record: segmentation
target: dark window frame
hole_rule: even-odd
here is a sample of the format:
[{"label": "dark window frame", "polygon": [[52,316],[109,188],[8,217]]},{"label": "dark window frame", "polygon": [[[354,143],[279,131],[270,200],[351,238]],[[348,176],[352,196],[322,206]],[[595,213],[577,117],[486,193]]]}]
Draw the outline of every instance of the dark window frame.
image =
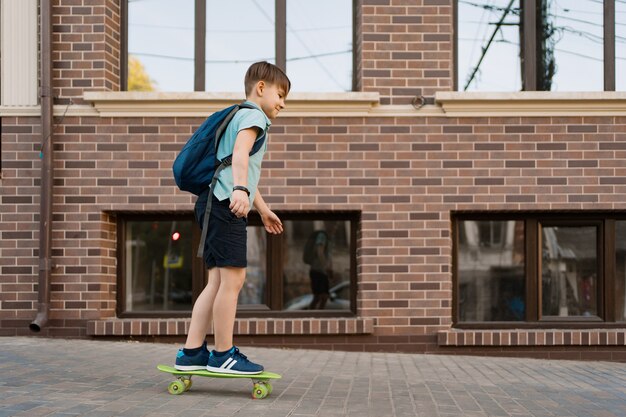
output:
[{"label": "dark window frame", "polygon": [[[194,91],[205,91],[206,69],[206,0],[194,0]],[[285,71],[287,58],[286,45],[287,32],[286,11],[286,0],[275,0],[275,62],[278,67]],[[121,7],[121,28],[120,91],[127,91],[128,87],[128,0],[122,0]],[[359,38],[357,33],[358,15],[357,11],[360,7],[362,0],[352,0],[352,20],[352,91],[357,91],[359,84],[357,69],[357,42]]]},{"label": "dark window frame", "polygon": [[[283,293],[282,248],[283,240],[281,235],[266,234],[267,240],[266,264],[268,281],[265,287],[267,304],[239,305],[237,311],[237,317],[242,318],[259,317],[296,318],[355,317],[357,313],[357,253],[358,243],[357,239],[361,218],[360,211],[275,211],[282,221],[333,220],[350,222],[350,310],[324,310],[282,311]],[[192,239],[192,249],[198,247],[201,231],[195,222],[193,212],[117,212],[117,244],[117,300],[116,312],[118,318],[186,318],[191,316],[191,311],[125,311],[126,292],[125,261],[126,222],[159,220],[168,221],[174,218],[193,222],[195,226]],[[209,273],[201,260],[194,255],[192,271],[193,304],[206,285]],[[259,215],[255,210],[248,215],[248,226],[262,227],[262,222]]]},{"label": "dark window frame", "polygon": [[[523,39],[519,40],[524,52],[522,58],[522,91],[537,91],[537,30],[536,25],[538,0],[520,0],[520,21],[523,26]],[[615,91],[616,85],[615,24],[615,5],[614,0],[603,0],[603,7],[603,75],[604,91]],[[458,0],[453,1],[453,30],[454,34],[453,49],[454,70],[453,85],[454,91],[459,91],[458,78],[458,38],[459,34],[458,15]]]},{"label": "dark window frame", "polygon": [[[594,211],[539,212],[541,211],[517,212],[500,211],[496,212],[472,211],[453,211],[451,215],[453,248],[452,253],[452,281],[453,285],[452,304],[452,315],[453,327],[463,329],[559,328],[571,329],[592,328],[622,328],[626,322],[616,320],[615,311],[615,275],[616,271],[615,236],[616,221],[626,221],[626,213]],[[526,280],[525,311],[526,317],[525,321],[463,322],[459,320],[459,288],[458,271],[459,225],[461,221],[474,221],[484,221],[488,220],[513,221],[523,221],[525,229],[525,261],[524,268]],[[585,318],[577,316],[569,317],[541,316],[541,261],[539,254],[541,247],[541,227],[554,225],[567,226],[598,226],[597,246],[598,260],[598,313],[600,320],[595,317]]]},{"label": "dark window frame", "polygon": [[[169,317],[173,318],[190,317],[191,312],[166,310],[152,311],[126,311],[126,277],[124,265],[126,265],[126,253],[125,249],[126,235],[126,223],[134,221],[168,221],[172,220],[191,221],[195,224],[193,213],[183,212],[117,212],[117,240],[116,244],[117,258],[117,288],[116,311],[117,317],[122,318],[164,318]],[[195,301],[204,287],[206,282],[206,274],[204,266],[199,258],[194,258],[192,269],[192,301]],[[200,234],[198,228],[194,226],[192,240],[192,248],[197,248],[200,240]]]}]

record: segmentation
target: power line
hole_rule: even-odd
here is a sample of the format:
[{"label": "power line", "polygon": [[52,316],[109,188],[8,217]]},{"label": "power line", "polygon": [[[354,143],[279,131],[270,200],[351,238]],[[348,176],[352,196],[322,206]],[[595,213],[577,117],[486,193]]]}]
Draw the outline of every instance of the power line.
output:
[{"label": "power line", "polygon": [[[129,52],[129,55],[141,56],[174,60],[194,62],[194,58],[190,57],[180,57],[168,55],[157,54],[137,52]],[[314,59],[320,57],[333,56],[351,53],[350,49],[345,51],[340,51],[324,53],[313,55],[304,56],[288,58],[287,61],[297,61],[309,59]],[[205,63],[216,64],[229,64],[252,63],[262,60],[270,61],[274,59],[274,57],[269,58],[261,58],[249,60],[205,60]]]},{"label": "power line", "polygon": [[[507,7],[493,6],[492,5],[480,4],[464,0],[458,0],[459,3],[463,3],[474,7],[480,8],[491,11],[504,11],[508,9]],[[519,15],[520,13],[521,8],[510,8],[510,13],[516,14]]]},{"label": "power line", "polygon": [[[297,33],[292,30],[287,22],[287,30],[291,31],[296,39],[298,39],[304,48],[315,60],[320,67],[326,74],[339,88],[343,90],[344,86],[339,82],[322,62],[316,57],[308,46],[300,37]],[[255,6],[264,16],[272,25],[276,25],[274,21],[267,13],[258,3],[257,0],[252,0]]]},{"label": "power line", "polygon": [[[602,28],[604,26],[603,24],[595,23],[590,22],[585,20],[574,18],[566,16],[561,16],[554,14],[549,13],[548,16],[577,22],[582,23],[593,26]],[[626,26],[626,24],[624,23],[620,23],[616,22],[615,25],[622,26]]]},{"label": "power line", "polygon": [[[252,29],[227,29],[211,30],[207,29],[206,33],[273,33],[275,29],[260,29],[256,30]],[[156,25],[136,23],[129,23],[129,26],[142,27],[161,29],[168,29],[179,30],[194,31],[194,27],[178,26]],[[304,32],[315,32],[336,30],[349,29],[351,26],[335,26],[333,27],[307,28],[293,30],[291,31]]]},{"label": "power line", "polygon": [[482,62],[488,50],[496,35],[500,29],[502,23],[508,14],[515,0],[510,0],[508,7],[504,11],[500,20],[493,32],[490,38],[485,47],[483,47],[482,53],[477,64],[471,74],[464,87],[464,91],[466,91],[469,85],[470,85],[479,69]]},{"label": "power line", "polygon": [[[577,52],[569,51],[561,49],[555,48],[556,51],[573,54],[581,57],[586,58],[593,60],[603,60],[598,58],[597,58],[587,55],[582,54]],[[499,43],[503,43],[512,45],[517,46],[520,44],[503,39],[501,40],[497,40],[493,42]],[[626,57],[620,57],[616,56],[616,60],[626,61]],[[467,39],[470,40],[479,40],[477,39]]]}]

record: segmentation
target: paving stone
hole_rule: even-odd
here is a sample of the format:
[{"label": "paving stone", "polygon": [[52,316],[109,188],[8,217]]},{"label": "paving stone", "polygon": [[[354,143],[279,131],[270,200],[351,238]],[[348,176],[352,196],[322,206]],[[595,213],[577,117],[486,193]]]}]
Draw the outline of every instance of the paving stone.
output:
[{"label": "paving stone", "polygon": [[495,416],[622,417],[626,415],[626,364],[613,363],[454,356],[243,348],[247,355],[265,365],[267,369],[282,374],[283,378],[273,383],[274,393],[264,400],[251,400],[251,383],[246,380],[195,378],[193,388],[183,395],[173,396],[166,392],[172,377],[156,371],[156,363],[171,363],[178,346],[168,344],[159,344],[15,337],[0,338],[0,416],[87,416],[91,417],[132,416],[295,417],[337,417],[342,416],[371,417],[490,417]]}]

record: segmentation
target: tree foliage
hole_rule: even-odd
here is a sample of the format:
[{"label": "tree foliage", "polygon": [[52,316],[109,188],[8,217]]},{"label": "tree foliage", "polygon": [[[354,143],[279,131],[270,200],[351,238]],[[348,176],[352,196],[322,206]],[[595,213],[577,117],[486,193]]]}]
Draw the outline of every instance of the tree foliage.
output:
[{"label": "tree foliage", "polygon": [[156,91],[156,82],[150,78],[143,65],[139,59],[129,54],[128,65],[128,83],[127,87],[128,91]]}]

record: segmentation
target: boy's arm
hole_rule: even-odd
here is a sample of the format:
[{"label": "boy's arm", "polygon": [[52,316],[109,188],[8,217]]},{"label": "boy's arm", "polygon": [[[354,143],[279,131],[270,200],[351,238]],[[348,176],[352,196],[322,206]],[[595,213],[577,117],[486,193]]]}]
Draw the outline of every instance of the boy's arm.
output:
[{"label": "boy's arm", "polygon": [[253,203],[254,206],[259,213],[266,230],[272,234],[278,234],[282,233],[283,229],[282,223],[276,214],[271,211],[265,202],[257,188],[257,190]]},{"label": "boy's arm", "polygon": [[[234,185],[247,187],[249,154],[257,137],[258,132],[258,128],[247,128],[238,132],[234,147],[232,159],[232,170]],[[246,192],[241,190],[232,191],[230,209],[238,217],[245,217],[250,209],[249,198]]]}]

